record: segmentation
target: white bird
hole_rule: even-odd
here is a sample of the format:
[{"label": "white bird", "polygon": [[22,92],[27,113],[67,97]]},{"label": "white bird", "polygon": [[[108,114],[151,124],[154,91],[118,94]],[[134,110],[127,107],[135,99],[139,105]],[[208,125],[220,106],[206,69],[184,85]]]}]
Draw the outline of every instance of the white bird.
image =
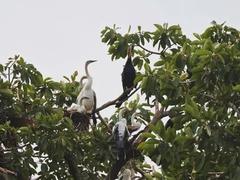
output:
[{"label": "white bird", "polygon": [[125,169],[122,174],[122,180],[131,180],[131,170],[129,169]]},{"label": "white bird", "polygon": [[[88,65],[94,62],[97,62],[94,60],[90,60],[85,63],[85,68],[86,76],[82,77],[85,79],[87,79],[86,83],[83,84],[83,87],[80,92],[77,98],[77,100],[76,104],[80,105],[80,113],[91,114],[92,114],[93,112],[96,108],[96,95],[93,89],[92,88],[92,81],[93,81],[91,76],[90,75],[88,71]],[[96,123],[96,119],[94,115],[94,113],[93,116],[93,121],[95,125]]]},{"label": "white bird", "polygon": [[[81,104],[72,103],[70,107],[67,108],[67,111],[71,113],[78,112],[80,113],[84,111],[84,109],[79,105]],[[83,81],[85,79],[87,79],[87,76],[83,76],[80,81],[80,87],[83,87],[84,86]]]},{"label": "white bird", "polygon": [[127,121],[124,117],[123,119],[123,114],[126,110],[127,109],[122,109],[119,114],[119,120],[114,126],[112,130],[112,133],[114,136],[115,141],[118,152],[118,157],[119,159],[124,158],[125,152],[125,147],[127,140],[127,139],[130,135],[129,130],[128,132]]},{"label": "white bird", "polygon": [[134,130],[136,130],[140,128],[142,124],[141,122],[137,121],[137,120],[136,116],[140,114],[136,112],[134,112],[131,117],[131,125]]}]

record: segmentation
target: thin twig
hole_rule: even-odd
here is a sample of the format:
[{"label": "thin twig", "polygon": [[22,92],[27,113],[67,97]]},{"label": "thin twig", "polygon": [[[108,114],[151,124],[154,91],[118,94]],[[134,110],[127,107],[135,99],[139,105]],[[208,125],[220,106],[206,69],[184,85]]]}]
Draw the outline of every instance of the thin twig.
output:
[{"label": "thin twig", "polygon": [[98,111],[97,113],[98,117],[100,120],[105,126],[108,130],[109,133],[112,134],[112,130],[110,128],[107,124],[102,117]]},{"label": "thin twig", "polygon": [[138,44],[137,46],[151,54],[160,55],[162,54],[158,52],[151,51],[142,46],[143,45]]},{"label": "thin twig", "polygon": [[0,172],[4,174],[10,174],[16,176],[17,176],[17,173],[9,170],[5,168],[0,167]]},{"label": "thin twig", "polygon": [[[155,105],[155,113],[150,123],[146,126],[142,132],[150,132],[150,125],[154,125],[159,121],[157,120],[162,120],[160,119],[169,115],[169,111],[164,111],[164,110],[163,106],[159,111],[158,106],[159,105]],[[138,138],[136,138],[136,139],[133,143],[134,146],[137,147],[137,145],[144,141],[146,138],[141,137],[143,136],[138,136]]]},{"label": "thin twig", "polygon": [[224,172],[208,172],[209,175],[220,175],[224,174]]}]

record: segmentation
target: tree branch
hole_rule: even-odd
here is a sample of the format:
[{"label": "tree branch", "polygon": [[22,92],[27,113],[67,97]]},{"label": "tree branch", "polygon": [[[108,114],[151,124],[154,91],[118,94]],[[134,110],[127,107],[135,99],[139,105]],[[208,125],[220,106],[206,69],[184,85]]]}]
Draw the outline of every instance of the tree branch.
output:
[{"label": "tree branch", "polygon": [[17,173],[4,168],[0,167],[0,172],[4,174],[8,174],[12,175],[17,176]]},{"label": "tree branch", "polygon": [[112,134],[112,130],[110,128],[107,124],[102,117],[98,111],[97,113],[98,117],[100,120],[108,130],[109,133]]},{"label": "tree branch", "polygon": [[119,99],[123,96],[129,93],[130,93],[128,96],[128,98],[126,100],[133,95],[136,91],[140,89],[140,87],[136,88],[131,94],[130,92],[132,91],[132,87],[131,89],[128,89],[125,91],[117,98],[104,104],[98,108],[95,108],[97,109],[93,112],[96,113],[112,105],[116,105],[116,101],[117,103]]},{"label": "tree branch", "polygon": [[137,44],[137,46],[151,54],[160,55],[162,54],[158,52],[151,51],[142,46],[143,45]]},{"label": "tree branch", "polygon": [[108,174],[106,179],[108,180],[112,180],[116,179],[119,172],[124,165],[131,159],[135,157],[140,155],[140,153],[137,149],[137,146],[146,139],[139,135],[144,132],[150,132],[150,127],[149,129],[150,124],[154,125],[156,124],[158,120],[162,120],[160,119],[169,115],[169,111],[164,111],[164,110],[163,106],[159,111],[159,105],[157,101],[155,103],[155,113],[150,123],[141,131],[130,140],[130,144],[127,150],[126,151],[126,158],[123,160],[117,160],[116,162],[112,167]]}]

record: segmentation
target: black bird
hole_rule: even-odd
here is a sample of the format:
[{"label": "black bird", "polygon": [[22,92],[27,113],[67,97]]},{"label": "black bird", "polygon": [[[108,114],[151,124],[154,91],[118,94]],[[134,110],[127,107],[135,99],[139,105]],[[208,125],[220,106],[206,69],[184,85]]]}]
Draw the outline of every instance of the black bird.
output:
[{"label": "black bird", "polygon": [[134,86],[134,81],[136,76],[136,72],[134,67],[132,63],[132,56],[133,46],[130,46],[127,53],[128,57],[123,69],[122,76],[122,85],[124,93],[119,99],[120,100],[116,103],[116,107],[120,107],[123,102],[128,99],[128,94]]}]

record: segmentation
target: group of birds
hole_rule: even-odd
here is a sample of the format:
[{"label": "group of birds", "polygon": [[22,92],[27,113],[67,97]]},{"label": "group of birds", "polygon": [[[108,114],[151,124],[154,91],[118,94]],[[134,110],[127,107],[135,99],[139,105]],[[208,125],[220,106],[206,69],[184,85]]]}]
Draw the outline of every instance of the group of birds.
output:
[{"label": "group of birds", "polygon": [[[86,75],[83,76],[80,81],[80,87],[82,87],[81,91],[77,97],[76,103],[72,103],[72,105],[66,110],[71,113],[77,112],[82,114],[89,115],[91,116],[94,124],[94,125],[98,124],[95,116],[96,104],[96,94],[92,88],[93,79],[90,75],[88,70],[88,66],[92,63],[96,62],[96,60],[88,60],[85,64],[85,71]],[[122,103],[128,99],[128,93],[133,89],[134,85],[134,80],[136,76],[136,72],[132,63],[132,54],[133,48],[131,45],[128,49],[127,55],[128,57],[122,72],[122,79],[123,93],[116,103],[116,107],[120,107]]]},{"label": "group of birds", "polygon": [[[132,62],[132,58],[133,46],[129,46],[127,54],[127,60],[125,64],[121,75],[122,77],[122,82],[123,92],[116,103],[116,107],[121,109],[119,111],[119,119],[117,123],[113,126],[112,131],[117,151],[117,160],[120,161],[124,160],[125,156],[125,150],[130,134],[127,123],[127,119],[123,116],[125,115],[128,109],[126,108],[120,108],[122,103],[128,99],[129,94],[134,87],[134,81],[136,76],[136,72]],[[95,116],[96,104],[96,95],[92,87],[93,80],[89,73],[88,68],[89,64],[96,62],[96,60],[90,60],[85,63],[85,71],[86,75],[83,76],[80,81],[80,85],[82,88],[77,98],[76,103],[72,103],[72,105],[66,110],[70,113],[73,114],[76,112],[90,118],[91,116],[94,126],[98,123]],[[136,117],[139,113],[134,112],[131,117],[131,125],[132,129],[136,130],[140,128],[141,123],[136,121]]]},{"label": "group of birds", "polygon": [[[97,121],[96,120],[95,114],[94,112],[96,108],[96,94],[92,87],[93,80],[89,73],[88,68],[89,64],[96,62],[96,60],[90,60],[85,63],[85,71],[86,75],[81,78],[80,83],[80,87],[82,87],[82,88],[78,96],[77,97],[76,103],[72,103],[72,105],[68,108],[67,109],[68,112],[73,113],[77,112],[81,114],[89,116],[90,114],[92,117],[93,122],[96,126]],[[83,82],[86,78],[86,82],[84,84]]]}]

